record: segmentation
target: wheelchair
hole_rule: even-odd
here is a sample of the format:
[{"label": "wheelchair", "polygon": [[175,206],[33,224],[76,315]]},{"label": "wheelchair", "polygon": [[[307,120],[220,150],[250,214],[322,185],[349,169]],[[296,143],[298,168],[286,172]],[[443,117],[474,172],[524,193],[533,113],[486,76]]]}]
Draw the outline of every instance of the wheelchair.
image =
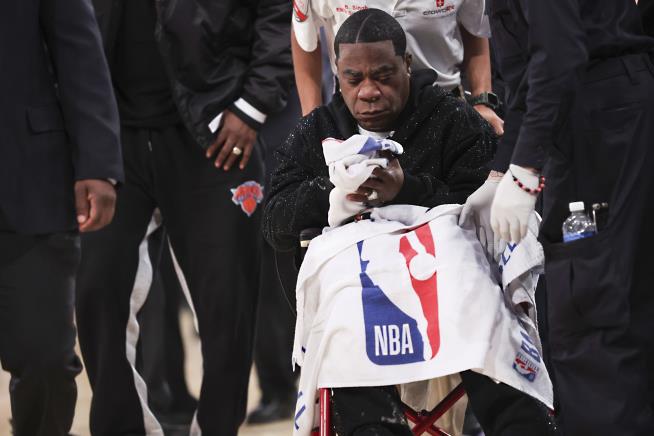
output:
[{"label": "wheelchair", "polygon": [[[413,424],[412,431],[413,435],[421,435],[425,434],[441,436],[451,436],[446,431],[436,425],[436,421],[446,413],[465,395],[465,390],[461,382],[430,411],[417,411],[405,404],[403,404],[405,416],[408,422]],[[331,425],[331,402],[330,397],[331,391],[328,387],[319,389],[319,426],[311,432],[312,436],[337,436]],[[318,236],[322,233],[322,229],[318,228],[304,229],[300,234],[300,257],[298,260],[300,263],[310,244],[312,239]],[[286,295],[290,305],[290,295]]]}]

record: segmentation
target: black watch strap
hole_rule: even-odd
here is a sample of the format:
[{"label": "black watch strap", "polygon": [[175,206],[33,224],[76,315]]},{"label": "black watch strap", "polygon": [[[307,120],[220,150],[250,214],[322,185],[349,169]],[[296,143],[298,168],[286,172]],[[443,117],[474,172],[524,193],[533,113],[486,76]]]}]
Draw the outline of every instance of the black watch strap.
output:
[{"label": "black watch strap", "polygon": [[494,110],[499,109],[500,103],[499,99],[497,95],[491,92],[485,92],[475,96],[469,96],[467,99],[468,103],[473,106],[481,104],[486,106]]}]

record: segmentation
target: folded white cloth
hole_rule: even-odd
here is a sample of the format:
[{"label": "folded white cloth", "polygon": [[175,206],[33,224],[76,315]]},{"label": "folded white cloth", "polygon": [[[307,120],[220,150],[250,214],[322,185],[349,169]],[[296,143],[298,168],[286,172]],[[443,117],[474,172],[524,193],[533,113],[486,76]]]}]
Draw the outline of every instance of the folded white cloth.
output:
[{"label": "folded white cloth", "polygon": [[363,155],[367,157],[373,157],[379,152],[388,150],[395,154],[403,154],[403,147],[398,143],[389,139],[382,139],[376,138],[366,135],[355,134],[346,140],[342,140],[331,138],[327,138],[323,140],[323,152],[326,164],[329,165],[344,158],[355,155]]},{"label": "folded white cloth", "polygon": [[372,210],[370,219],[332,229],[312,241],[299,273],[297,288],[297,315],[293,360],[302,367],[295,419],[295,436],[308,435],[318,415],[314,407],[318,388],[387,385],[419,382],[401,390],[405,401],[418,407],[441,399],[429,397],[429,381],[471,369],[519,389],[552,407],[552,385],[541,357],[539,338],[532,333],[535,325],[514,302],[522,303],[531,298],[536,281],[534,275],[542,266],[542,252],[533,231],[518,245],[508,247],[501,265],[490,265],[473,229],[458,227],[459,205],[445,205],[430,210],[415,206],[390,206]]},{"label": "folded white cloth", "polygon": [[502,253],[498,254],[497,263],[506,302],[509,306],[524,309],[514,311],[530,336],[536,339],[534,343],[542,355],[541,343],[537,327],[537,316],[535,300],[536,288],[540,274],[544,274],[544,254],[542,246],[537,240],[541,219],[537,213],[533,212],[529,220],[527,234],[523,240],[518,244],[507,243],[506,247]]},{"label": "folded white cloth", "polygon": [[322,143],[325,161],[329,168],[330,180],[335,186],[330,193],[330,207],[328,215],[328,221],[331,228],[339,225],[345,220],[365,210],[367,206],[363,204],[347,200],[346,196],[354,192],[369,178],[376,167],[387,167],[388,159],[379,157],[380,152],[386,150],[390,151],[394,154],[403,154],[403,147],[398,143],[388,139],[378,139],[365,135],[354,135],[346,140],[339,140],[332,138],[325,139]]}]

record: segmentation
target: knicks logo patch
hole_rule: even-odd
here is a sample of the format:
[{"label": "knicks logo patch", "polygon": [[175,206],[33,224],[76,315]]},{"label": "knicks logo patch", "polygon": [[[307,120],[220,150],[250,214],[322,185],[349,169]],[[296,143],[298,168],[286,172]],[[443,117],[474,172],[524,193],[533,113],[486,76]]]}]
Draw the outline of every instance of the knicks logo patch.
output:
[{"label": "knicks logo patch", "polygon": [[308,14],[309,4],[308,0],[293,0],[293,6],[294,16],[297,22],[305,22],[308,18]]},{"label": "knicks logo patch", "polygon": [[405,364],[430,360],[436,356],[440,347],[440,340],[437,285],[435,263],[435,247],[431,230],[428,224],[411,231],[401,238],[398,250],[404,258],[409,272],[411,287],[417,298],[413,308],[407,312],[403,310],[394,303],[379,285],[375,284],[367,272],[370,261],[362,259],[364,241],[357,243],[361,270],[360,277],[361,281],[367,355],[370,361],[378,365],[392,365]]},{"label": "knicks logo patch", "polygon": [[258,205],[263,199],[263,187],[258,183],[254,181],[247,181],[235,188],[231,189],[232,197],[232,201],[235,205],[239,205],[244,213],[249,217],[256,211]]}]

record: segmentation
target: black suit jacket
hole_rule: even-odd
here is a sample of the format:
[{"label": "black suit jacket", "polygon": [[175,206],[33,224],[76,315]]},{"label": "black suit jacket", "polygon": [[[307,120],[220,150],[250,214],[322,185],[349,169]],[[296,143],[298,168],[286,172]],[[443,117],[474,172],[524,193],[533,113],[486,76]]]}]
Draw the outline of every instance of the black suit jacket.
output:
[{"label": "black suit jacket", "polygon": [[76,228],[73,184],[78,179],[115,179],[120,182],[123,178],[117,109],[96,20],[90,0],[20,0],[3,2],[0,21],[0,208],[1,230],[30,234],[52,233]]}]

